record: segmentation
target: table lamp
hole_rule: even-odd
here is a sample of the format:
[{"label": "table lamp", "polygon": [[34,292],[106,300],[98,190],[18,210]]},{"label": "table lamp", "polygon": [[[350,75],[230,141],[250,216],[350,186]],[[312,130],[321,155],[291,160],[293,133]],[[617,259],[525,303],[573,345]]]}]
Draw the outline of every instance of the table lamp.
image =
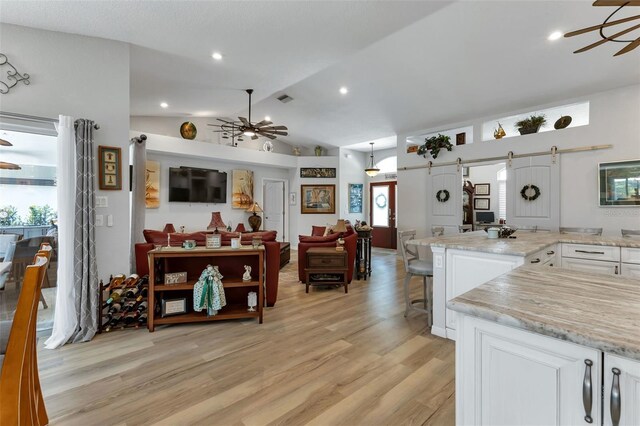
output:
[{"label": "table lamp", "polygon": [[255,232],[259,231],[262,222],[262,218],[256,214],[263,212],[263,210],[256,201],[255,203],[250,206],[246,211],[254,214],[247,219],[254,233]]},{"label": "table lamp", "polygon": [[345,220],[341,219],[339,219],[336,225],[332,228],[333,232],[335,232],[339,233],[339,237],[337,241],[336,250],[337,251],[344,251],[344,244],[343,233],[347,232],[346,223],[345,225]]},{"label": "table lamp", "polygon": [[217,231],[221,229],[226,231],[226,226],[223,221],[221,217],[221,213],[219,212],[212,212],[212,218],[210,223],[207,228],[209,230],[214,229]]}]

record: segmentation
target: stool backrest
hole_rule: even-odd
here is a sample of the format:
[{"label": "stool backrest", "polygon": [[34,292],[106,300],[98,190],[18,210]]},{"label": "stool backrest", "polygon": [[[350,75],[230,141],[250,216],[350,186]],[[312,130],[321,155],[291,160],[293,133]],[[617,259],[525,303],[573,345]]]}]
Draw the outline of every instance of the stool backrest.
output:
[{"label": "stool backrest", "polygon": [[472,231],[473,226],[471,225],[458,225],[459,233],[464,233]]},{"label": "stool backrest", "polygon": [[442,226],[432,226],[431,228],[432,236],[434,237],[443,236],[444,234],[444,227]]},{"label": "stool backrest", "polygon": [[623,237],[630,237],[628,238],[635,237],[640,237],[640,230],[621,229],[621,233]]},{"label": "stool backrest", "polygon": [[398,231],[398,240],[399,238],[401,252],[406,272],[408,272],[409,268],[409,262],[414,259],[418,258],[417,251],[411,249],[406,243],[408,241],[415,238],[416,230],[406,230],[404,231]]},{"label": "stool backrest", "polygon": [[561,234],[567,234],[571,233],[576,234],[583,234],[590,235],[601,236],[603,228],[591,228],[569,227],[560,227],[559,230]]}]

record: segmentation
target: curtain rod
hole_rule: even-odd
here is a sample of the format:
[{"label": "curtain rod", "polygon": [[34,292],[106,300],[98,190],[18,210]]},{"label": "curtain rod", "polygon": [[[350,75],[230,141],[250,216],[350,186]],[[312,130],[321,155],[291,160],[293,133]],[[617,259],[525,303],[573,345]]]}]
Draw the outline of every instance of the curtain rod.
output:
[{"label": "curtain rod", "polygon": [[511,151],[505,156],[487,157],[467,160],[463,160],[459,158],[455,161],[446,162],[434,164],[430,161],[425,165],[402,167],[398,168],[398,171],[402,171],[453,165],[460,165],[472,163],[500,160],[507,160],[515,158],[520,158],[538,156],[551,155],[565,153],[569,153],[589,151],[608,149],[614,146],[610,144],[605,145],[597,145],[563,149],[558,149],[554,146],[548,151],[542,151],[523,154],[515,154]]}]

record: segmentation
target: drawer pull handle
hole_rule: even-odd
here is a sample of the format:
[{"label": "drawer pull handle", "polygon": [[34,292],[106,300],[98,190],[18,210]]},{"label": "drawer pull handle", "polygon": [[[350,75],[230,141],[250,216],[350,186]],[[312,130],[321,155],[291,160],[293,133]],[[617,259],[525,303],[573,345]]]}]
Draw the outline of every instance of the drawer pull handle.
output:
[{"label": "drawer pull handle", "polygon": [[599,251],[594,251],[582,250],[576,249],[575,252],[577,253],[594,254],[604,255],[606,253]]},{"label": "drawer pull handle", "polygon": [[619,275],[619,266],[616,265],[615,268],[615,272],[613,273],[617,275],[618,273]]},{"label": "drawer pull handle", "polygon": [[621,413],[621,399],[619,378],[621,371],[617,368],[612,368],[613,377],[612,382],[611,394],[610,399],[610,413],[613,426],[618,426],[620,421]]},{"label": "drawer pull handle", "polygon": [[583,382],[582,397],[585,414],[584,420],[588,423],[594,422],[591,416],[593,396],[592,385],[591,373],[591,369],[593,362],[588,359],[584,359],[585,367],[585,372]]},{"label": "drawer pull handle", "polygon": [[553,251],[547,251],[546,254],[549,255],[553,255],[556,253]]},{"label": "drawer pull handle", "polygon": [[533,264],[540,263],[541,260],[538,258],[531,260],[530,264],[531,263]]}]

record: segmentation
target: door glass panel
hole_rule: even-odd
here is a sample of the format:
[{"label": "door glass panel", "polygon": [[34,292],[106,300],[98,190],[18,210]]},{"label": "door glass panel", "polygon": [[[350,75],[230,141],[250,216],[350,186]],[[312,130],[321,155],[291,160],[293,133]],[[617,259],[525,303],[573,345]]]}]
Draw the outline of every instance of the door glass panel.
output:
[{"label": "door glass panel", "polygon": [[372,226],[377,227],[389,227],[389,217],[388,213],[389,205],[389,186],[374,186],[372,192],[373,196],[372,221]]}]

